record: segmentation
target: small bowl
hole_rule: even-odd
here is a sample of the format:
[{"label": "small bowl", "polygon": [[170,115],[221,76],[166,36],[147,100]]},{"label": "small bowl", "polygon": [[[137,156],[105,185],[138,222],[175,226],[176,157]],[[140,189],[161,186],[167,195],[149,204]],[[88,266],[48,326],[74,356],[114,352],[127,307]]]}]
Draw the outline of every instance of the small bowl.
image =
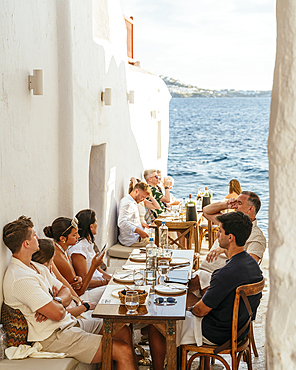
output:
[{"label": "small bowl", "polygon": [[[139,305],[141,305],[145,303],[146,298],[148,294],[149,293],[145,290],[136,290],[138,289],[134,290],[138,292],[139,301]],[[121,304],[125,304],[125,298],[126,292],[127,290],[125,289],[123,290],[118,292],[119,298],[121,302]]]}]

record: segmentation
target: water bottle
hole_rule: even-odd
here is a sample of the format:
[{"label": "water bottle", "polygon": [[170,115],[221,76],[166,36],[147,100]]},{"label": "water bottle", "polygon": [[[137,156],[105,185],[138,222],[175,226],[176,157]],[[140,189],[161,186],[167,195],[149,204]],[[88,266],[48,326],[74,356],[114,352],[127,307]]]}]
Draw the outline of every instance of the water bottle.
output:
[{"label": "water bottle", "polygon": [[146,285],[150,285],[154,283],[156,279],[157,263],[157,247],[154,243],[154,242],[153,238],[149,238],[149,243],[146,247]]},{"label": "water bottle", "polygon": [[180,216],[181,220],[184,219],[184,218],[186,214],[186,205],[185,196],[180,204]]},{"label": "water bottle", "polygon": [[168,244],[168,228],[165,224],[165,221],[162,221],[162,224],[159,229],[159,245],[162,249],[163,250]]},{"label": "water bottle", "polygon": [[3,329],[3,325],[1,324],[0,324],[0,361],[5,359],[5,350],[7,347],[7,343],[6,334]]}]

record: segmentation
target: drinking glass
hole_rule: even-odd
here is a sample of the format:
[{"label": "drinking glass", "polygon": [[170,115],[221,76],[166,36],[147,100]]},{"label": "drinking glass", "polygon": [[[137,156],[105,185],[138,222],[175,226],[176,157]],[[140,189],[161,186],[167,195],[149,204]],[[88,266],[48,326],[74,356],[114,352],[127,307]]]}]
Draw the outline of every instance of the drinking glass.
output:
[{"label": "drinking glass", "polygon": [[139,305],[139,301],[138,292],[134,291],[128,291],[126,292],[125,301],[125,306],[127,310],[127,314],[135,314],[137,313],[137,309]]},{"label": "drinking glass", "polygon": [[160,284],[163,285],[164,283],[165,278],[166,278],[169,271],[169,261],[164,259],[165,260],[159,260],[158,265],[158,270],[160,277]]},{"label": "drinking glass", "polygon": [[138,269],[134,269],[133,272],[133,279],[134,285],[138,287],[143,285],[144,283],[145,278],[144,275],[144,270]]}]

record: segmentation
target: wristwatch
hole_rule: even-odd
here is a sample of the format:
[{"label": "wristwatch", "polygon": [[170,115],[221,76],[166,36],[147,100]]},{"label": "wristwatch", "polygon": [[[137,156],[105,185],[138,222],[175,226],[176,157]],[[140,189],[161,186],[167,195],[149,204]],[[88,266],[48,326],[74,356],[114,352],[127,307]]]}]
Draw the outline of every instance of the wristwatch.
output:
[{"label": "wristwatch", "polygon": [[193,311],[194,307],[195,306],[191,306],[189,309],[189,310],[194,316],[198,316],[196,315],[195,315]]},{"label": "wristwatch", "polygon": [[53,300],[57,301],[58,303],[62,304],[62,299],[61,298],[56,296],[57,297],[53,297]]},{"label": "wristwatch", "polygon": [[166,191],[168,189],[170,188],[167,186],[165,186]]},{"label": "wristwatch", "polygon": [[90,306],[88,302],[82,302],[82,306],[83,304],[86,308],[86,310],[87,312],[90,308]]}]

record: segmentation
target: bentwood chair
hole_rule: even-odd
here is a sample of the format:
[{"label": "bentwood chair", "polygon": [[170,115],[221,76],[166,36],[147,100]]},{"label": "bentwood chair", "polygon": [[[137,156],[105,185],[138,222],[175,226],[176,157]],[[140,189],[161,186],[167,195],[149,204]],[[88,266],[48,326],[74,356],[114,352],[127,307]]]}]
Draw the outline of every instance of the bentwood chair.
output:
[{"label": "bentwood chair", "polygon": [[[257,283],[239,286],[236,290],[235,298],[233,307],[232,328],[232,332],[231,339],[222,345],[205,345],[200,346],[192,345],[182,345],[182,360],[181,370],[190,370],[192,362],[195,358],[200,357],[200,370],[204,369],[205,361],[209,366],[210,358],[220,360],[227,370],[238,370],[239,364],[243,354],[248,366],[248,370],[252,370],[251,345],[248,335],[238,342],[237,339],[250,325],[253,315],[251,307],[247,298],[249,296],[258,294],[262,292],[264,285],[264,278],[261,281]],[[238,330],[238,313],[240,301],[241,297],[248,311],[249,318],[243,327]],[[231,367],[221,355],[222,354],[227,354],[231,355]],[[187,364],[187,355],[188,351],[195,352],[190,358]]]},{"label": "bentwood chair", "polygon": [[[187,249],[192,249],[194,243],[195,247],[195,252],[199,253],[198,246],[198,236],[197,221],[177,222],[166,221],[165,224],[168,228],[169,233],[171,231],[178,232],[178,236],[175,238],[168,234],[168,239],[169,245],[174,246],[174,245],[182,249],[185,249],[183,245],[179,242],[181,238],[185,237],[187,241]],[[157,225],[155,241],[158,246],[159,238],[159,228],[163,222],[157,219],[153,222]]]}]

